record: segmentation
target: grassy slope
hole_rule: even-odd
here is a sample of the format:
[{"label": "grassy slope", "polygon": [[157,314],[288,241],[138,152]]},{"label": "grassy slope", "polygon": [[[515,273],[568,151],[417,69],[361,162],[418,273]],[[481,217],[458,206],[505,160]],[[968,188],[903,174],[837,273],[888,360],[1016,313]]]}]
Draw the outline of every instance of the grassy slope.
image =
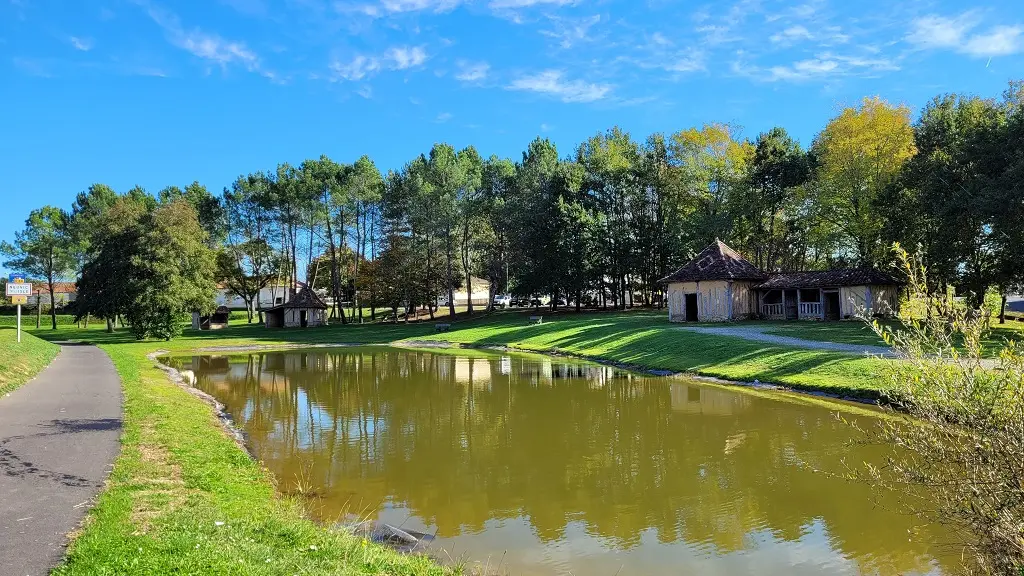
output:
[{"label": "grassy slope", "polygon": [[[807,322],[761,323],[770,327],[764,331],[768,333],[801,338],[809,340],[880,346],[884,344],[870,328],[861,322],[851,321],[847,322]],[[1010,322],[1001,325],[993,320],[992,328],[983,341],[986,356],[994,357],[1007,340],[1024,341],[1024,323]],[[891,324],[894,328],[897,324]]]},{"label": "grassy slope", "polygon": [[57,574],[349,574],[443,574],[449,571],[422,557],[403,556],[350,535],[325,530],[302,517],[299,507],[276,496],[271,475],[218,430],[219,425],[209,407],[180,388],[169,383],[165,373],[153,367],[144,354],[159,346],[152,343],[103,345],[121,375],[125,392],[125,427],[122,450],[105,490]]},{"label": "grassy slope", "polygon": [[300,507],[275,495],[272,476],[217,429],[219,424],[207,405],[173,384],[145,356],[155,350],[185,351],[202,347],[307,343],[377,343],[433,340],[475,345],[507,345],[539,351],[563,351],[656,368],[688,370],[727,378],[781,382],[800,387],[869,395],[873,392],[870,374],[877,366],[874,360],[764,345],[731,338],[718,338],[679,331],[658,313],[627,313],[548,315],[543,325],[530,325],[526,313],[503,313],[454,324],[450,333],[434,334],[433,324],[340,326],[308,330],[267,330],[258,326],[239,325],[220,332],[189,332],[173,342],[134,342],[124,329],[108,335],[99,324],[87,331],[68,326],[56,332],[40,331],[39,336],[96,342],[113,358],[125,388],[125,431],[122,448],[108,485],[80,535],[57,574],[186,573],[283,574],[441,574],[446,570],[423,558],[405,557],[350,536],[323,530],[301,516]]},{"label": "grassy slope", "polygon": [[23,331],[21,344],[16,341],[16,330],[12,328],[0,328],[0,396],[9,392],[32,378],[50,363],[60,350],[58,346]]}]

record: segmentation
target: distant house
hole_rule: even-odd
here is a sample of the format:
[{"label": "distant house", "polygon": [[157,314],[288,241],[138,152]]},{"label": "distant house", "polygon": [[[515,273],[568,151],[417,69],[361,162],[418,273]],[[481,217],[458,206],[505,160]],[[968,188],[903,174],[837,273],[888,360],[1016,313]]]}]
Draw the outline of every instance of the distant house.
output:
[{"label": "distant house", "polygon": [[270,328],[313,327],[327,324],[326,314],[327,306],[321,298],[306,285],[293,297],[284,302],[264,311],[265,315],[265,327]]},{"label": "distant house", "polygon": [[[291,293],[291,284],[287,282],[279,283],[275,282],[259,291],[258,301],[261,306],[256,306],[256,302],[252,302],[254,310],[258,308],[267,309],[287,302]],[[243,298],[231,292],[226,283],[222,282],[217,284],[217,292],[215,299],[217,305],[236,310],[243,310],[247,307]],[[298,290],[305,288],[306,284],[302,282],[297,282]]]},{"label": "distant house", "polygon": [[[455,290],[453,294],[454,304],[459,307],[468,305],[470,298],[474,306],[487,306],[490,299],[490,284],[487,280],[476,277],[471,277],[471,292],[464,287]],[[448,297],[446,292],[438,297],[438,306],[448,306]]]},{"label": "distant house", "polygon": [[219,306],[212,315],[202,315],[198,312],[193,312],[192,319],[192,328],[199,330],[217,330],[225,328],[229,325],[230,310],[225,306]]},{"label": "distant house", "polygon": [[835,320],[852,317],[862,308],[875,315],[889,315],[897,310],[901,283],[889,274],[870,268],[859,268],[801,272],[765,273],[721,241],[717,240],[682,268],[660,281],[667,286],[667,299],[670,320],[678,322],[697,321],[727,321],[754,318]]},{"label": "distant house", "polygon": [[[75,282],[53,282],[53,299],[57,307],[62,307],[67,305],[77,299],[77,288]],[[38,297],[38,303],[48,307],[51,303],[50,298],[49,284],[44,282],[33,283],[33,298],[30,298],[30,303],[37,303],[36,297]]]}]

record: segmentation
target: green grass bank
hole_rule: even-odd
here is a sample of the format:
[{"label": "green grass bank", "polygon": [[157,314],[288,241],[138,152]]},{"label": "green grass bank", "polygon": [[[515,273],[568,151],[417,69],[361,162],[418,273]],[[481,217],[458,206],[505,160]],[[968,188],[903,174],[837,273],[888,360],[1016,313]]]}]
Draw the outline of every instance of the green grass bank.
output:
[{"label": "green grass bank", "polygon": [[35,336],[23,330],[22,335],[22,342],[18,343],[16,329],[12,328],[0,327],[0,397],[32,379],[55,358],[59,351],[59,346]]}]

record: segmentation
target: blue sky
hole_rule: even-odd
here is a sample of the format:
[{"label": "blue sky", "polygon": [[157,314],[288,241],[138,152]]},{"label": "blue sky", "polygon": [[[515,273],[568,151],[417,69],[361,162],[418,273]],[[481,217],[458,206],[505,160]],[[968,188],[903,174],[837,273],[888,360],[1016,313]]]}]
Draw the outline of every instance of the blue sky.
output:
[{"label": "blue sky", "polygon": [[11,239],[31,208],[48,203],[67,208],[75,194],[94,182],[105,182],[121,192],[138,183],[151,191],[198,180],[217,193],[237,175],[325,154],[344,162],[368,153],[383,171],[398,167],[439,140],[517,159],[529,141],[539,135],[551,138],[565,155],[586,136],[618,124],[641,140],[654,131],[670,132],[710,122],[732,122],[750,136],[781,124],[806,145],[837,110],[871,94],[918,108],[934,95],[954,91],[997,97],[1010,79],[1024,79],[1024,11],[1019,0],[954,1],[730,0],[719,2],[654,0],[165,0],[0,0],[0,102],[2,108],[0,239]]}]

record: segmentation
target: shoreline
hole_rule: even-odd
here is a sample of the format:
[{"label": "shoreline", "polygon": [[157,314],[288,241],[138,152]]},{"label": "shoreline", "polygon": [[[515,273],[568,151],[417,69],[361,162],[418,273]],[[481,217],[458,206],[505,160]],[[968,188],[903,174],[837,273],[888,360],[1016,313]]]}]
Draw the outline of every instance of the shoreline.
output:
[{"label": "shoreline", "polygon": [[[627,371],[655,377],[685,377],[709,384],[768,392],[781,392],[821,399],[834,400],[875,407],[883,406],[880,393],[858,396],[833,393],[811,387],[800,387],[770,382],[733,380],[686,371],[676,371],[616,361],[601,357],[574,353],[555,348],[540,350],[493,344],[478,345],[432,340],[400,340],[392,342],[372,343],[328,343],[256,344],[200,347],[187,351],[173,352],[159,349],[149,355],[164,370],[171,369],[155,360],[158,356],[217,353],[238,353],[262,351],[281,351],[301,349],[352,348],[363,347],[384,347],[416,349],[463,350],[481,350],[499,352],[534,354],[556,358],[583,360]],[[219,405],[217,400],[209,398]]]}]

